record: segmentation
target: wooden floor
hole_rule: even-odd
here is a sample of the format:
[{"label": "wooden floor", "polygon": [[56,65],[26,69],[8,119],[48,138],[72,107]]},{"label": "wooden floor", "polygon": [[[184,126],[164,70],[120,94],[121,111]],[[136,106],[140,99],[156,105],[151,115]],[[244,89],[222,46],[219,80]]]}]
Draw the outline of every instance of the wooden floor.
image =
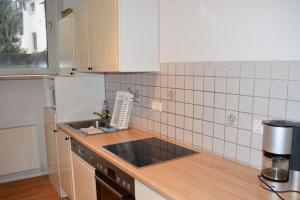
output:
[{"label": "wooden floor", "polygon": [[0,184],[0,200],[61,200],[60,198],[54,189],[50,184],[48,180],[48,176],[40,176],[42,177],[38,177],[19,181],[12,182],[8,183]]}]

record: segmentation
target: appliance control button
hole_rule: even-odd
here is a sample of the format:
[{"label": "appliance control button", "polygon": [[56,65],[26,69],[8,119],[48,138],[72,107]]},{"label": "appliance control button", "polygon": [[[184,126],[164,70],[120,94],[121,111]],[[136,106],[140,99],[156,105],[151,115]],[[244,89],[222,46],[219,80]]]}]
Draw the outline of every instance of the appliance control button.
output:
[{"label": "appliance control button", "polygon": [[117,177],[116,180],[118,182],[120,182],[120,177]]},{"label": "appliance control button", "polygon": [[126,181],[124,180],[123,179],[122,184],[125,188],[126,186]]},{"label": "appliance control button", "polygon": [[100,164],[98,162],[96,165],[97,168],[100,168]]},{"label": "appliance control button", "polygon": [[126,184],[128,185],[126,186],[129,191],[131,187],[131,185],[130,184]]},{"label": "appliance control button", "polygon": [[100,163],[100,170],[104,169],[103,168],[103,167]]},{"label": "appliance control button", "polygon": [[105,168],[104,171],[105,175],[108,171],[107,168]]}]

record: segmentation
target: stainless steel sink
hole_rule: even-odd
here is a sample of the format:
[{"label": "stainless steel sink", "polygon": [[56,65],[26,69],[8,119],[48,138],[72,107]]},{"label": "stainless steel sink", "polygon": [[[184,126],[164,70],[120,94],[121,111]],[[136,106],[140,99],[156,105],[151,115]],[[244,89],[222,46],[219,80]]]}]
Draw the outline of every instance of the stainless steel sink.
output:
[{"label": "stainless steel sink", "polygon": [[91,135],[85,133],[80,130],[82,128],[88,128],[92,126],[99,129],[100,130],[104,132],[99,133],[95,133],[98,134],[104,134],[109,133],[116,132],[119,130],[113,131],[108,131],[107,129],[112,127],[107,127],[103,121],[99,120],[85,120],[87,121],[83,121],[71,122],[64,124],[72,128],[76,131],[81,135],[84,136],[88,136],[95,135],[96,134],[91,134]]},{"label": "stainless steel sink", "polygon": [[97,120],[88,120],[86,121],[80,121],[67,123],[66,125],[70,126],[72,128],[80,130],[82,128],[87,128],[93,126],[96,128],[104,127],[105,125],[103,121]]}]

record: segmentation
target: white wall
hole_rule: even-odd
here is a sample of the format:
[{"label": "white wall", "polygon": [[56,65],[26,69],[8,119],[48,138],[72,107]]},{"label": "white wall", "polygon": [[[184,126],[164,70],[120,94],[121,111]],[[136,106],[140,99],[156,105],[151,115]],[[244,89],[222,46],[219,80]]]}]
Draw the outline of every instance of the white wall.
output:
[{"label": "white wall", "polygon": [[161,62],[200,61],[231,60],[279,60],[300,59],[300,0],[228,0],[224,1],[216,0],[160,0],[160,50]]},{"label": "white wall", "polygon": [[40,156],[42,168],[46,168],[47,164],[45,150],[44,122],[43,109],[46,103],[44,91],[43,80],[9,80],[5,81],[0,81],[0,128],[7,128],[23,126],[30,125],[36,125],[39,135]]}]

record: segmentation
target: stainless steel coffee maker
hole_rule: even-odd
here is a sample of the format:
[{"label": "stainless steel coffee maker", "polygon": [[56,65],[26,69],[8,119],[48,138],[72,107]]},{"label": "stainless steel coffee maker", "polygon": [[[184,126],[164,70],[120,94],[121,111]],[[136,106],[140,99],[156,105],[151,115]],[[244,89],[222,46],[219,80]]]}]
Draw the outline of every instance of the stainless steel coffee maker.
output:
[{"label": "stainless steel coffee maker", "polygon": [[282,120],[272,120],[270,121],[263,121],[263,156],[262,163],[261,176],[262,186],[267,189],[276,191],[277,192],[282,192],[293,191],[300,192],[300,123],[298,123]]}]

